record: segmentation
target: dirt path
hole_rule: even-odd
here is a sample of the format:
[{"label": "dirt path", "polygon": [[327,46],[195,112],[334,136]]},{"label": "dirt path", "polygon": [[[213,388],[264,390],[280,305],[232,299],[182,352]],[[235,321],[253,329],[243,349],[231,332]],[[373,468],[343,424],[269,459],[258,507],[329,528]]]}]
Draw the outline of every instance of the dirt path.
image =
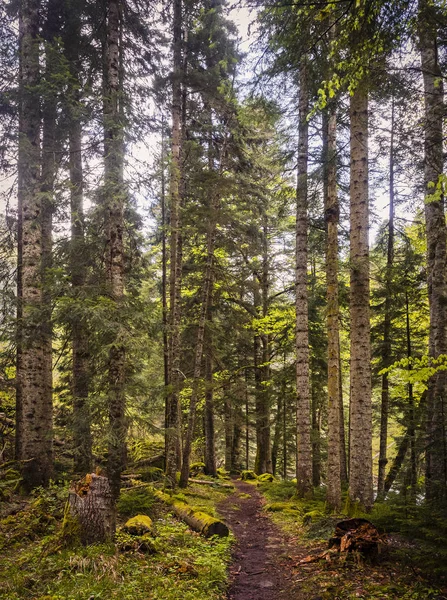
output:
[{"label": "dirt path", "polygon": [[236,491],[219,505],[218,509],[235,536],[237,541],[230,570],[230,585],[228,596],[229,600],[299,600],[305,596],[300,595],[298,587],[294,580],[296,576],[293,568],[296,564],[300,549],[290,544],[284,535],[262,510],[262,496],[253,485],[235,480]]}]

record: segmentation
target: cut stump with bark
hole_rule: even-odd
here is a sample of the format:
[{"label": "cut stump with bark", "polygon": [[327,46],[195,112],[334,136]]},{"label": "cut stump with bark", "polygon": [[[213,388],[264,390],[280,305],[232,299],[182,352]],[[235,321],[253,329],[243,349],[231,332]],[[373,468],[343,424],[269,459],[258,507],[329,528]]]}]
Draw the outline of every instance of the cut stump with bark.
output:
[{"label": "cut stump with bark", "polygon": [[93,474],[88,474],[79,482],[73,485],[70,491],[64,523],[64,537],[78,538],[84,545],[111,541],[115,533],[115,508],[109,480],[105,477]]},{"label": "cut stump with bark", "polygon": [[341,521],[336,525],[335,534],[329,541],[329,548],[338,548],[340,553],[356,551],[366,556],[377,556],[380,550],[380,546],[385,542],[384,537],[380,535],[376,527],[368,520],[361,518],[352,518]]}]

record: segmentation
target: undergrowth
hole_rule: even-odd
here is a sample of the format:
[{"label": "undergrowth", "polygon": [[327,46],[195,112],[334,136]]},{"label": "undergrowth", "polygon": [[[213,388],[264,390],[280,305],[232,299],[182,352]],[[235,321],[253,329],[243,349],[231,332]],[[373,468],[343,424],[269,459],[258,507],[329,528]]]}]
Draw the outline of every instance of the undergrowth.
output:
[{"label": "undergrowth", "polygon": [[[133,545],[117,536],[117,544],[100,544],[87,547],[65,548],[61,542],[59,535],[67,493],[67,488],[53,487],[49,491],[39,490],[27,504],[25,509],[0,521],[0,600],[83,600],[87,599],[150,600],[216,600],[224,597],[227,578],[227,565],[230,559],[231,538],[205,539],[172,516],[167,508],[156,505],[153,495],[148,488],[124,491],[119,502],[119,523],[137,513],[149,514],[154,519],[155,533],[150,545],[150,551],[139,551],[146,546],[139,544]],[[202,489],[195,486],[187,491],[187,501],[195,505],[197,500],[210,511],[227,494],[228,490]]]},{"label": "undergrowth", "polygon": [[[371,514],[359,515],[372,521],[380,531],[389,535],[389,545],[376,565],[353,558],[333,562],[320,561],[301,567],[305,576],[302,580],[303,597],[314,594],[316,588],[321,599],[338,599],[363,598],[373,600],[392,598],[408,600],[426,600],[447,598],[447,515],[427,507],[405,504],[397,495],[386,502],[376,504]],[[348,516],[328,514],[323,491],[318,490],[312,499],[299,499],[296,495],[296,483],[280,481],[258,485],[266,500],[265,509],[276,524],[298,542],[304,552],[312,554],[322,553],[327,547],[327,541],[332,536],[337,522]]]}]

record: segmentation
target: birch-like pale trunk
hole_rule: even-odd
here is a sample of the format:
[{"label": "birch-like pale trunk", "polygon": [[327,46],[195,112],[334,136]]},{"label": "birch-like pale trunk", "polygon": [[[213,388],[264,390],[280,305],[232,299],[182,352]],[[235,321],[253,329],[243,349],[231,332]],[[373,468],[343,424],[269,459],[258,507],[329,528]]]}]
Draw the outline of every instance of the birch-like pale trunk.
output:
[{"label": "birch-like pale trunk", "polygon": [[20,9],[20,48],[21,78],[19,84],[21,113],[20,118],[18,171],[20,184],[21,214],[18,220],[21,224],[19,256],[21,260],[21,296],[19,303],[22,319],[20,324],[21,334],[20,359],[17,366],[17,377],[21,399],[21,422],[19,427],[21,438],[20,458],[24,461],[22,470],[24,487],[28,490],[40,485],[47,486],[52,474],[52,407],[51,398],[48,394],[48,348],[43,321],[42,248],[42,225],[41,162],[40,130],[41,124],[39,83],[40,79],[39,54],[39,16],[41,5],[39,0],[23,0]]},{"label": "birch-like pale trunk", "polygon": [[297,463],[296,467],[297,481],[297,492],[300,497],[306,496],[312,492],[312,458],[310,404],[308,313],[307,232],[308,225],[307,208],[308,176],[308,123],[307,118],[309,110],[308,83],[308,69],[305,56],[301,62],[299,88],[299,130],[296,205],[296,242],[295,283],[296,299],[295,303],[296,315],[296,333],[295,338],[296,362],[297,422]]},{"label": "birch-like pale trunk", "polygon": [[339,207],[337,191],[337,180],[336,159],[337,155],[336,138],[337,123],[335,105],[331,103],[328,108],[327,129],[326,183],[327,187],[325,214],[327,232],[326,247],[327,319],[328,345],[328,445],[327,474],[327,503],[331,510],[339,511],[341,504],[341,482],[340,421],[340,385],[339,320],[338,279],[338,237]]},{"label": "birch-like pale trunk", "polygon": [[[394,259],[394,98],[392,99],[391,116],[390,150],[389,159],[389,210],[388,231],[387,258],[385,278],[385,294],[384,327],[382,351],[382,362],[383,368],[388,368],[392,363],[391,331],[391,316],[393,267]],[[378,472],[377,497],[382,499],[384,491],[384,486],[386,471],[386,466],[388,462],[387,455],[388,425],[389,403],[389,378],[388,373],[384,373],[382,377],[381,406],[380,437]]]},{"label": "birch-like pale trunk", "polygon": [[350,502],[364,507],[367,511],[371,508],[373,500],[372,465],[372,416],[371,393],[371,360],[369,294],[368,193],[368,93],[360,83],[350,98],[350,152],[351,156],[350,181],[350,305],[351,327],[350,350],[350,449],[349,490]]},{"label": "birch-like pale trunk", "polygon": [[[430,314],[429,355],[434,358],[447,352],[447,341],[446,320],[447,316],[446,229],[444,200],[440,178],[443,172],[443,138],[444,98],[443,75],[439,65],[437,46],[437,24],[434,6],[426,0],[419,0],[419,38],[424,86],[425,119],[424,138],[424,179],[426,195],[425,200],[425,214],[427,245],[427,273]],[[427,405],[426,480],[426,499],[438,502],[445,502],[447,495],[447,448],[446,425],[446,398],[447,380],[445,372],[441,371],[434,375],[429,382]]]}]

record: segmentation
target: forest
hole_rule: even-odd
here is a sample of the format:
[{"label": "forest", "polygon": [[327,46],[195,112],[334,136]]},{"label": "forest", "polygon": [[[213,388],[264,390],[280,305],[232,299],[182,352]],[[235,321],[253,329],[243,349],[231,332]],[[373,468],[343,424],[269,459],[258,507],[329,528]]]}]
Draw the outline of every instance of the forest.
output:
[{"label": "forest", "polygon": [[447,227],[445,211],[447,4],[438,0],[0,0],[0,600],[66,600],[110,598],[144,600],[447,599]]}]

